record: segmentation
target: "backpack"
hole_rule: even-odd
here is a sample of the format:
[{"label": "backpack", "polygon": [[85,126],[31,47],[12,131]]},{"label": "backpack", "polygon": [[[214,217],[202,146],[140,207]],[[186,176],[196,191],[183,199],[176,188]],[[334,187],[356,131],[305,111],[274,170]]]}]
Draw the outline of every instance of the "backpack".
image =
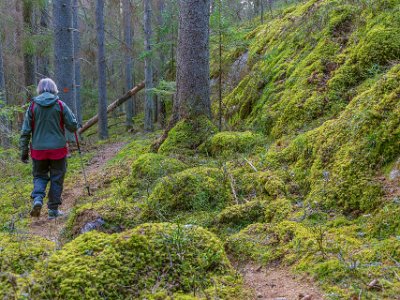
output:
[{"label": "backpack", "polygon": [[[61,101],[59,100],[57,100],[57,102],[60,108],[60,127],[64,135],[65,135],[65,130],[63,118],[63,112],[64,108]],[[30,109],[32,116],[32,120],[31,124],[32,134],[34,131],[35,124],[34,111],[35,103],[33,100],[32,103],[30,107]]]}]

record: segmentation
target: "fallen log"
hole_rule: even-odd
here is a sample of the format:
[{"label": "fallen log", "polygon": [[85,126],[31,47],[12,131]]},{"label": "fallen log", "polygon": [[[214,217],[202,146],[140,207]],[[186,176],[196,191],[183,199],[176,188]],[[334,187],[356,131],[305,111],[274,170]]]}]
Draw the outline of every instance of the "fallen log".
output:
[{"label": "fallen log", "polygon": [[[143,81],[125,94],[123,96],[116,100],[107,107],[107,114],[111,112],[128,100],[137,93],[145,87],[145,85],[144,81]],[[99,118],[98,115],[96,115],[90,119],[80,128],[78,132],[81,134],[98,122]]]}]

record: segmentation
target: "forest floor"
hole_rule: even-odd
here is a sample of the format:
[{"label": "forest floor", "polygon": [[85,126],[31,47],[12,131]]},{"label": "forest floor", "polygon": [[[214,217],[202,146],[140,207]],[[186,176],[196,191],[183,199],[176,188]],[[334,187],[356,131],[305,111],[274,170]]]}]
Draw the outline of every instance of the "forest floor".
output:
[{"label": "forest floor", "polygon": [[[239,265],[233,263],[238,271],[243,277],[245,284],[253,293],[255,299],[270,300],[318,300],[323,299],[322,293],[316,288],[312,281],[307,278],[294,275],[289,269],[279,266],[258,266],[253,263],[248,263],[244,265]],[[61,248],[62,238],[62,231],[65,227],[68,216],[80,198],[85,196],[87,192],[82,172],[78,176],[74,176],[66,180],[63,195],[63,202],[60,208],[65,214],[65,216],[49,221],[47,215],[47,208],[44,204],[40,218],[31,220],[29,230],[29,234],[39,236],[49,240],[55,242],[57,248]],[[105,144],[95,150],[96,154],[85,167],[88,180],[92,191],[100,188],[99,184],[103,175],[104,167],[123,147],[126,143],[120,142]],[[98,182],[93,182],[94,177],[100,180]],[[77,152],[72,155],[78,155]]]},{"label": "forest floor", "polygon": [[[59,246],[61,234],[67,220],[69,214],[76,204],[78,199],[87,193],[83,176],[81,172],[79,176],[74,176],[71,183],[68,179],[65,183],[65,187],[63,193],[63,202],[60,208],[65,214],[65,216],[52,220],[48,220],[46,203],[43,207],[40,218],[36,218],[32,219],[29,230],[30,234],[42,237],[54,242]],[[94,174],[100,174],[103,166],[119,152],[126,143],[121,142],[104,145],[97,149],[96,154],[90,161],[89,165],[84,167],[88,178],[93,177]],[[97,183],[90,183],[91,186]],[[79,155],[76,151],[74,155]]]}]

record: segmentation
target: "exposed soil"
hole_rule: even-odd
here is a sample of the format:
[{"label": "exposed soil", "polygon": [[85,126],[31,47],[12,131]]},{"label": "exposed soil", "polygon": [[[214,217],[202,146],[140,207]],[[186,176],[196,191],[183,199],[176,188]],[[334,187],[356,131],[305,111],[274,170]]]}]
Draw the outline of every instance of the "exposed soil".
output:
[{"label": "exposed soil", "polygon": [[249,263],[243,267],[238,267],[239,272],[242,274],[246,285],[254,292],[254,299],[269,300],[320,300],[324,299],[323,294],[309,278],[299,276],[293,274],[286,268],[279,266],[272,266],[264,267],[258,266],[252,263]]},{"label": "exposed soil", "polygon": [[[73,180],[75,180],[73,184],[66,182],[63,194],[62,196],[63,202],[60,208],[65,214],[65,216],[52,220],[48,220],[47,213],[46,202],[43,207],[40,218],[36,218],[32,219],[29,230],[30,234],[37,235],[52,241],[59,243],[60,234],[65,225],[68,215],[69,214],[79,198],[87,194],[85,187],[83,176],[79,176]],[[125,144],[123,143],[115,143],[113,144],[107,144],[96,150],[96,156],[91,160],[90,165],[86,166],[85,167],[88,178],[94,178],[90,175],[101,174],[102,167],[112,158],[118,153]],[[90,186],[96,188],[91,182]],[[73,155],[78,155],[78,153],[74,153]]]}]

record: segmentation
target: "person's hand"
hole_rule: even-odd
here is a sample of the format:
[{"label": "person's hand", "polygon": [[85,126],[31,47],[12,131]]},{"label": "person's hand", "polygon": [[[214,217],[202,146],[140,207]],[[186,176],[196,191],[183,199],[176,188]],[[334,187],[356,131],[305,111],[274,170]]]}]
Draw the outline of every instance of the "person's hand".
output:
[{"label": "person's hand", "polygon": [[28,153],[23,153],[21,156],[21,160],[24,164],[28,164],[29,162],[29,157]]}]

